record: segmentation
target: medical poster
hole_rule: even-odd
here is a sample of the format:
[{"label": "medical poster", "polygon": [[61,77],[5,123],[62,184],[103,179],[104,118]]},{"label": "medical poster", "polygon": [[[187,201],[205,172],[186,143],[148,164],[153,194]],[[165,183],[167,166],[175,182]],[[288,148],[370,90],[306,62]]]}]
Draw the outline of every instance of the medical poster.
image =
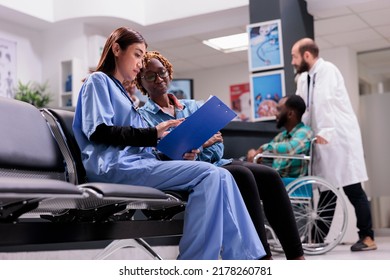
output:
[{"label": "medical poster", "polygon": [[6,40],[0,38],[0,96],[5,97],[13,98],[15,94],[16,80],[16,42],[13,42]]},{"label": "medical poster", "polygon": [[252,72],[270,69],[281,68],[284,66],[281,21],[279,20],[273,20],[273,21],[251,24],[247,26],[247,31],[249,38],[248,56],[249,66],[249,70]]},{"label": "medical poster", "polygon": [[251,112],[250,91],[250,87],[249,83],[244,83],[240,84],[230,85],[230,94],[231,108],[237,115],[237,117],[232,121],[249,121],[251,117]]},{"label": "medical poster", "polygon": [[272,120],[276,118],[277,107],[276,109],[278,101],[285,95],[284,70],[279,70],[277,71],[270,71],[254,74],[251,75],[250,83],[251,89],[252,111],[252,121],[259,121]]}]

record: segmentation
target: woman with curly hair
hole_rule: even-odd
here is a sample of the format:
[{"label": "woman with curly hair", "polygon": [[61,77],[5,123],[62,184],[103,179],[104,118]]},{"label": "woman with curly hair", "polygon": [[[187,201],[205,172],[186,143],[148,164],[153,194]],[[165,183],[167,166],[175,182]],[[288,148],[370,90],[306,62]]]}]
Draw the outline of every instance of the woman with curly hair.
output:
[{"label": "woman with curly hair", "polygon": [[[211,163],[215,166],[221,166],[220,170],[228,170],[233,176],[237,183],[250,215],[267,254],[265,258],[270,259],[272,255],[267,241],[261,204],[262,200],[267,219],[279,238],[287,259],[304,259],[302,245],[299,236],[293,212],[289,198],[279,175],[275,170],[269,167],[252,163],[223,159],[223,139],[221,133],[217,133],[202,145],[197,161]],[[148,102],[139,110],[151,127],[162,123],[188,117],[200,107],[200,103],[193,100],[179,100],[172,94],[168,92],[169,84],[173,77],[173,68],[170,62],[158,52],[152,51],[146,53],[141,71],[137,76],[136,83],[141,92],[149,96]]]}]

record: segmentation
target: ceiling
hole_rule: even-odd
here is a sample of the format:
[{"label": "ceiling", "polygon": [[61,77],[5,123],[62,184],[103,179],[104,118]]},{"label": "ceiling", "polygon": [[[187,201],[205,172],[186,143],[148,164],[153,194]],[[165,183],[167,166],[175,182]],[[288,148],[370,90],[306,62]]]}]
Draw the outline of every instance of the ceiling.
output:
[{"label": "ceiling", "polygon": [[[249,21],[249,9],[247,5],[237,8],[223,10],[198,16],[183,18],[162,23],[145,26],[138,25],[133,22],[114,18],[88,18],[78,19],[93,27],[98,29],[108,36],[110,32],[119,26],[130,26],[142,33],[149,43],[149,49],[159,50],[168,57],[175,67],[175,72],[182,74],[187,72],[241,63],[247,63],[247,52],[243,51],[226,54],[222,53],[202,44],[202,40],[220,36],[244,32]],[[344,46],[365,54],[359,57],[359,63],[363,64],[367,69],[375,68],[376,74],[390,78],[390,0],[306,0],[309,13],[314,16],[315,38],[321,49]],[[2,19],[16,22],[40,29],[51,28],[44,25],[53,25],[53,23],[47,23],[34,19],[29,16],[13,11],[8,11],[7,16],[3,16],[0,11]],[[374,53],[373,50],[385,50],[380,54]]]},{"label": "ceiling", "polygon": [[[364,66],[367,72],[385,79],[390,79],[390,0],[306,0],[309,12],[314,18],[315,39],[321,49],[346,46],[359,53],[359,65]],[[249,22],[249,8],[247,6],[190,18],[177,20],[154,26],[139,27],[149,42],[149,49],[159,50],[168,57],[175,67],[176,74],[239,63],[247,63],[248,59],[246,51],[224,54],[204,45],[202,40],[220,36],[229,35],[246,31],[246,26]],[[112,31],[113,26],[94,23],[106,29],[107,34]]]},{"label": "ceiling", "polygon": [[329,4],[329,8],[323,9],[315,5],[321,3],[317,0],[308,0],[308,7],[315,19],[314,25],[315,29],[315,38],[321,49],[343,46],[346,46],[354,50],[359,54],[358,57],[359,67],[364,67],[366,71],[377,77],[376,80],[390,79],[390,0],[331,0],[323,1],[322,6]]}]

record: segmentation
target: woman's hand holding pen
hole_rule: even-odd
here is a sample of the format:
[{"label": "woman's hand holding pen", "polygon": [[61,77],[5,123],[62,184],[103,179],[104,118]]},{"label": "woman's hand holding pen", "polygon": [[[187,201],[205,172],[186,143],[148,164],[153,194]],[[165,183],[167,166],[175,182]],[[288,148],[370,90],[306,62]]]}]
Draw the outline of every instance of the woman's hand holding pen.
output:
[{"label": "woman's hand holding pen", "polygon": [[178,119],[176,120],[170,120],[159,123],[156,127],[157,131],[157,136],[158,138],[162,138],[167,134],[169,133],[168,129],[178,126],[184,119]]}]

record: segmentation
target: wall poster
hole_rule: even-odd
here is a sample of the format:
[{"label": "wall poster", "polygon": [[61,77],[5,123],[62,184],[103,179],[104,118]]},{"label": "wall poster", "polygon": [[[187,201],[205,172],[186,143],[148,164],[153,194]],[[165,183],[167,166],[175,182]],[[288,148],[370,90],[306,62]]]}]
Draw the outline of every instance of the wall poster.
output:
[{"label": "wall poster", "polygon": [[279,100],[285,95],[284,72],[282,69],[277,71],[269,71],[260,73],[252,74],[250,80],[251,90],[252,110],[252,121],[259,121],[272,120],[276,118],[276,107]]},{"label": "wall poster", "polygon": [[5,97],[13,98],[15,94],[16,80],[17,80],[16,73],[16,42],[13,42],[0,38],[0,96]]},{"label": "wall poster", "polygon": [[237,115],[237,117],[232,120],[237,121],[249,121],[251,117],[251,112],[250,89],[250,84],[248,83],[244,83],[240,84],[230,85],[230,94],[231,108]]},{"label": "wall poster", "polygon": [[247,31],[249,38],[248,57],[250,73],[251,72],[259,71],[269,69],[281,68],[284,66],[282,38],[281,21],[280,19],[276,20],[247,25]]}]

